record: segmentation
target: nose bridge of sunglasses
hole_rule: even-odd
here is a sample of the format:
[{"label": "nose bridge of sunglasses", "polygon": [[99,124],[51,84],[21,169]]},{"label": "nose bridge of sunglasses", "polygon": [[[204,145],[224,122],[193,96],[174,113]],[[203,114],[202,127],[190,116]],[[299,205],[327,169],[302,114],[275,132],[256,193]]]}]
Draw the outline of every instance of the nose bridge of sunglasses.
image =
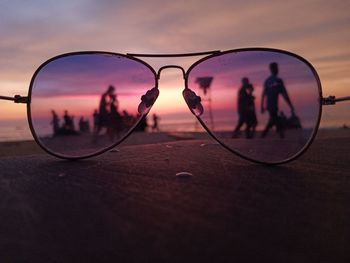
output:
[{"label": "nose bridge of sunglasses", "polygon": [[[201,116],[202,115],[204,110],[201,101],[201,97],[199,96],[193,91],[187,87],[185,87],[184,91],[183,89],[182,95],[188,107],[193,114],[197,116]],[[163,70],[171,68],[180,69],[182,73],[183,79],[186,80],[186,72],[183,67],[176,65],[167,65],[159,68],[157,75],[157,78],[160,79],[160,75]]]},{"label": "nose bridge of sunglasses", "polygon": [[[203,114],[204,110],[204,109],[201,103],[201,97],[196,95],[196,93],[187,87],[186,86],[182,93],[182,95],[188,107],[193,114],[197,116],[201,116]],[[166,69],[174,68],[176,69],[180,69],[182,73],[183,79],[186,80],[186,73],[183,67],[176,65],[166,65],[159,68],[157,75],[158,80],[160,79],[160,75],[163,70]]]},{"label": "nose bridge of sunglasses", "polygon": [[172,68],[179,69],[181,70],[184,80],[186,77],[186,73],[183,67],[176,65],[166,65],[161,67],[158,70],[157,74],[157,78],[158,80],[160,79],[160,75],[163,70],[166,69]]}]

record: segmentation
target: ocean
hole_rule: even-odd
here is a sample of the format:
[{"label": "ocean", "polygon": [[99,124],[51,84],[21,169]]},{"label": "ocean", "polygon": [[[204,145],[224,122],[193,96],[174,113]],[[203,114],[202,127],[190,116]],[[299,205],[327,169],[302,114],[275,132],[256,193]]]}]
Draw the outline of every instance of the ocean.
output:
[{"label": "ocean", "polygon": [[9,121],[0,121],[0,141],[18,141],[29,140],[33,140],[33,137],[30,131],[30,129],[27,120],[13,120]]},{"label": "ocean", "polygon": [[[17,141],[34,140],[30,130],[29,125],[26,119],[21,120],[0,120],[0,141]],[[186,132],[203,131],[203,129],[198,121],[190,114],[184,118],[174,118],[172,117],[168,118],[165,116],[160,116],[159,127],[160,131],[165,132]],[[348,118],[344,119],[339,119],[327,118],[327,115],[322,118],[320,126],[322,128],[340,128],[344,126],[350,127],[350,122]],[[226,131],[232,131],[236,122],[229,123],[221,121],[215,122],[215,128]],[[52,128],[49,123],[40,127],[41,132],[46,132],[49,136],[52,132]],[[151,129],[152,123],[152,118],[149,116],[148,121],[149,129]],[[256,130],[262,129],[265,122],[260,122]],[[92,120],[89,121],[92,123]]]}]

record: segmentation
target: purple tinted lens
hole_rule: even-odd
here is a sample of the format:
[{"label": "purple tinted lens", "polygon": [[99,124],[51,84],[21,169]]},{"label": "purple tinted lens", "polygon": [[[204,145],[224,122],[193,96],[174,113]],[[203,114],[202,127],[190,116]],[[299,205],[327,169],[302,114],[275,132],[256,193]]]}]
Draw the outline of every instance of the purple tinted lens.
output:
[{"label": "purple tinted lens", "polygon": [[102,151],[122,140],[128,133],[140,120],[142,115],[137,111],[143,94],[156,86],[155,73],[147,66],[139,61],[122,56],[102,53],[80,53],[78,54],[61,56],[43,64],[36,73],[32,81],[31,90],[30,117],[34,134],[42,146],[50,152],[61,157],[85,157]]},{"label": "purple tinted lens", "polygon": [[199,118],[220,142],[231,150],[252,160],[267,163],[277,163],[289,160],[301,153],[310,142],[318,127],[320,112],[320,85],[318,77],[309,63],[300,58],[288,53],[269,50],[248,50],[237,52],[231,52],[205,59],[190,69],[187,87],[200,96],[203,110]]}]

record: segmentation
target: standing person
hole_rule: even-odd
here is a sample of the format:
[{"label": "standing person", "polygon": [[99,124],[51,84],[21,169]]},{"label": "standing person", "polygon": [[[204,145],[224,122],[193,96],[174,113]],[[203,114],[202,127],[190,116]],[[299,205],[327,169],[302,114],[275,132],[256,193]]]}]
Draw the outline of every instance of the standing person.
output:
[{"label": "standing person", "polygon": [[89,120],[84,118],[82,115],[79,120],[79,131],[82,133],[88,133],[90,130]]},{"label": "standing person", "polygon": [[269,131],[275,125],[277,130],[281,138],[284,138],[284,129],[279,122],[278,111],[279,111],[278,106],[278,98],[280,93],[284,99],[289,106],[291,110],[293,117],[294,115],[294,108],[291,102],[282,79],[278,77],[278,65],[275,61],[269,65],[271,76],[267,78],[264,84],[264,88],[262,96],[261,107],[261,113],[263,114],[265,112],[265,108],[269,113],[269,119],[263,132],[261,137],[265,137]]},{"label": "standing person", "polygon": [[138,131],[142,132],[146,132],[146,131],[148,127],[148,125],[147,116],[143,116],[140,114],[138,114],[135,118],[134,120],[136,121],[137,120],[140,118],[141,118],[140,122],[137,124],[139,125],[137,125],[135,130]]},{"label": "standing person", "polygon": [[255,96],[253,96],[253,92],[254,88],[253,85],[249,84],[246,89],[247,94],[246,111],[246,128],[245,132],[246,134],[246,138],[253,138],[255,133],[255,131],[257,124],[257,120],[255,106]]},{"label": "standing person", "polygon": [[99,114],[96,108],[93,113],[93,133],[96,134],[98,130],[99,124]]},{"label": "standing person", "polygon": [[238,122],[233,132],[233,133],[232,137],[235,138],[239,137],[241,128],[247,121],[247,101],[248,99],[247,88],[250,84],[251,85],[248,78],[244,77],[243,79],[242,77],[242,85],[238,92],[237,101],[237,109],[239,117]]},{"label": "standing person", "polygon": [[158,122],[160,118],[159,117],[159,116],[154,113],[153,116],[153,121],[152,132],[158,131],[159,132]]},{"label": "standing person", "polygon": [[116,136],[118,140],[119,139],[121,130],[122,130],[122,118],[119,112],[118,113],[118,108],[119,104],[115,94],[110,94],[110,106],[109,119],[108,123],[107,132],[109,136],[111,141],[114,141],[115,137]]},{"label": "standing person", "polygon": [[107,102],[107,98],[114,94],[115,90],[115,87],[112,85],[110,85],[105,93],[102,94],[99,107],[100,123],[100,125],[105,126],[107,121],[108,121],[108,106],[109,102]]},{"label": "standing person", "polygon": [[69,115],[67,110],[64,111],[64,115],[63,117],[64,121],[63,128],[67,135],[68,134],[71,132],[75,131],[74,118],[74,116],[71,116]]},{"label": "standing person", "polygon": [[107,127],[109,119],[109,105],[110,101],[106,101],[110,98],[110,96],[114,94],[115,90],[115,87],[112,85],[110,85],[107,90],[107,91],[103,93],[100,100],[98,116],[98,121],[95,123],[98,123],[98,126],[96,130],[95,131],[95,135],[98,135],[99,133],[103,127]]},{"label": "standing person", "polygon": [[54,110],[51,111],[52,115],[52,119],[51,123],[53,127],[53,133],[54,137],[56,135],[58,135],[60,127],[59,124],[60,120],[58,116]]}]

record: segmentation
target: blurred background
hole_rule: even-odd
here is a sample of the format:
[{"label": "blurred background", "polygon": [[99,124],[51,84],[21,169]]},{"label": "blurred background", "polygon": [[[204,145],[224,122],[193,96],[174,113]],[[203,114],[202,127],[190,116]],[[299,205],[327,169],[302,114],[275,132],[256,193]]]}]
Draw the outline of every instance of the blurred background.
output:
[{"label": "blurred background", "polygon": [[[255,1],[139,1],[83,0],[67,1],[35,0],[31,1],[1,0],[0,6],[0,96],[26,95],[32,75],[41,64],[50,58],[62,53],[85,50],[98,50],[122,53],[181,53],[214,50],[225,50],[246,47],[270,47],[287,50],[300,55],[312,63],[320,77],[324,95],[346,96],[350,94],[350,30],[350,2],[342,0],[330,1],[325,0],[284,2],[271,0]],[[197,125],[194,117],[189,111],[182,97],[184,82],[180,70],[169,69],[163,72],[159,83],[160,95],[150,114],[156,113],[159,118],[159,129],[165,131],[186,129]],[[32,139],[26,121],[26,108],[24,104],[17,104],[7,101],[0,101],[0,141],[21,140]],[[338,128],[350,126],[350,103],[344,102],[334,106],[324,107],[321,128]],[[156,69],[165,64],[177,64],[187,68],[199,58],[146,59]]]}]

